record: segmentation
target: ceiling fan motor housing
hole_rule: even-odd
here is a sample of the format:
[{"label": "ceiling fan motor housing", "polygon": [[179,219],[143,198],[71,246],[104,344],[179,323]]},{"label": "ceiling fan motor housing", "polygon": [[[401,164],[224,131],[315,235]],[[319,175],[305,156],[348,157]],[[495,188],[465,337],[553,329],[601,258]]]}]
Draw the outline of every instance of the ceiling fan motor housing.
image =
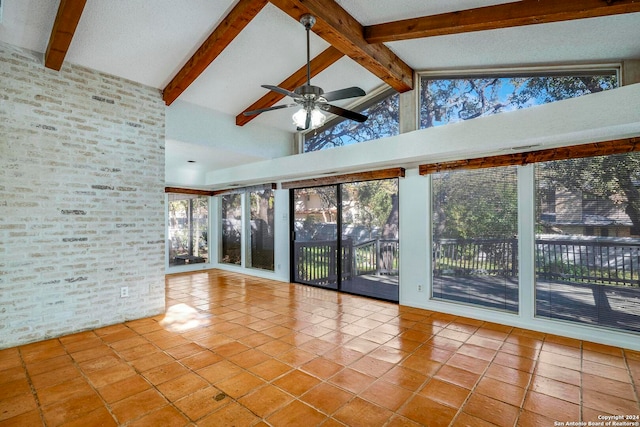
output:
[{"label": "ceiling fan motor housing", "polygon": [[[244,115],[259,114],[266,111],[292,107],[297,105],[303,108],[294,115],[294,121],[298,126],[298,130],[308,130],[312,125],[314,129],[323,124],[325,117],[319,110],[325,111],[354,121],[363,122],[367,119],[365,115],[329,104],[328,102],[366,95],[362,89],[355,87],[351,87],[329,92],[325,94],[323,89],[310,83],[311,75],[310,44],[310,30],[316,22],[316,18],[309,14],[305,14],[300,17],[300,23],[306,28],[307,44],[307,82],[293,91],[276,86],[268,85],[261,85],[265,88],[293,98],[295,104],[285,105],[278,105],[267,108],[244,112]],[[304,120],[304,127],[301,125]]]},{"label": "ceiling fan motor housing", "polygon": [[295,93],[307,99],[318,99],[325,92],[320,87],[312,85],[307,84],[299,87],[294,90]]}]

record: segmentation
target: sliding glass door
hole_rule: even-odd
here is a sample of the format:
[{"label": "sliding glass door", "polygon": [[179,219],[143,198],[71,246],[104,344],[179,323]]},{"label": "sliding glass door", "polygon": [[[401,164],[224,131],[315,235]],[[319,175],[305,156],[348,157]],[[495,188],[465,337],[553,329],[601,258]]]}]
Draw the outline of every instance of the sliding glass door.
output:
[{"label": "sliding glass door", "polygon": [[328,186],[324,187],[308,188],[293,190],[294,223],[293,228],[293,281],[333,289],[338,289],[338,263],[337,218],[338,194],[336,186]]},{"label": "sliding glass door", "polygon": [[398,302],[399,225],[398,198],[398,178],[393,178],[292,190],[293,217],[292,270],[292,281]]}]

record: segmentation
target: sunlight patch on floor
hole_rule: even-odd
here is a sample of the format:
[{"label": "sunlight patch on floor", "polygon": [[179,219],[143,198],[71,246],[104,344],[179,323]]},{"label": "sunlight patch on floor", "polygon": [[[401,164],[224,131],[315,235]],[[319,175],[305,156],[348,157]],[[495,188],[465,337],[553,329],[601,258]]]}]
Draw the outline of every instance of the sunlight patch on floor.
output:
[{"label": "sunlight patch on floor", "polygon": [[173,332],[182,332],[199,327],[204,324],[205,317],[194,308],[184,303],[180,303],[169,307],[163,319],[159,323],[165,330]]}]

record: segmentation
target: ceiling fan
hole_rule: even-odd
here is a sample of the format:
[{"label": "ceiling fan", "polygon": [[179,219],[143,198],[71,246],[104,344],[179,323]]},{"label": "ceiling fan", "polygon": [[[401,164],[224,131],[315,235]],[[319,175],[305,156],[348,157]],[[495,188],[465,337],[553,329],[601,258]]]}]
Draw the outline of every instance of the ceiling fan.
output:
[{"label": "ceiling fan", "polygon": [[333,105],[328,103],[332,101],[364,96],[366,92],[358,87],[350,87],[325,93],[320,87],[311,85],[310,78],[310,30],[316,22],[315,17],[309,14],[304,14],[300,19],[300,23],[305,27],[307,38],[307,83],[291,91],[274,85],[261,85],[267,89],[291,97],[295,103],[248,111],[243,113],[246,117],[268,111],[299,106],[300,110],[293,115],[293,119],[298,131],[313,129],[322,125],[326,119],[325,115],[320,111],[324,111],[362,123],[368,119],[365,115]]}]

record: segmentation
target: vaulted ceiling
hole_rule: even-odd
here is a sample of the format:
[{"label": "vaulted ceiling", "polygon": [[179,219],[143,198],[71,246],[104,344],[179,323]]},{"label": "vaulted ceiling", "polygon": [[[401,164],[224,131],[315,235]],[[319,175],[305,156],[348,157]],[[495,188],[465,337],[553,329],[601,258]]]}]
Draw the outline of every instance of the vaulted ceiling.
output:
[{"label": "vaulted ceiling", "polygon": [[382,86],[389,86],[402,93],[415,87],[414,71],[599,62],[610,62],[640,57],[640,0],[586,0],[580,1],[532,0],[234,0],[3,0],[3,18],[0,24],[0,40],[43,53],[47,68],[58,69],[67,61],[162,89],[167,106],[179,99],[236,117],[236,124],[251,126],[251,121],[293,132],[290,110],[280,110],[247,118],[241,114],[245,110],[267,107],[281,101],[281,97],[260,87],[264,83],[293,89],[303,83],[305,78],[306,43],[304,27],[297,21],[303,13],[312,13],[317,19],[311,43],[313,83],[328,91],[350,86],[360,86],[368,92]]}]

